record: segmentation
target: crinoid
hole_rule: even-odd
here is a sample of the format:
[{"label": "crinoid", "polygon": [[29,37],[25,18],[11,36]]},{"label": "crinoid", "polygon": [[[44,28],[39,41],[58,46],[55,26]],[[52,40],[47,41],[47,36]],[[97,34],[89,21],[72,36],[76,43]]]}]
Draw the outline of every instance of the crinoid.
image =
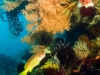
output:
[{"label": "crinoid", "polygon": [[30,53],[36,54],[41,53],[45,53],[43,54],[47,53],[51,53],[50,48],[45,46],[39,45],[35,45],[31,47],[33,48],[30,50]]},{"label": "crinoid", "polygon": [[48,46],[53,40],[53,34],[51,32],[47,32],[44,30],[40,31],[39,31],[33,34],[31,38],[35,39],[35,40],[39,45],[43,45]]},{"label": "crinoid", "polygon": [[60,60],[61,65],[67,65],[64,67],[67,67],[69,63],[74,57],[74,53],[72,49],[69,45],[69,43],[62,39],[57,39],[56,44],[54,48],[55,51],[57,51],[57,55],[59,62]]},{"label": "crinoid", "polygon": [[75,53],[76,57],[82,60],[86,58],[89,54],[90,52],[88,47],[87,46],[86,42],[82,41],[76,41],[76,43],[74,45],[73,49]]},{"label": "crinoid", "polygon": [[65,13],[66,17],[69,19],[71,16],[71,14],[74,8],[75,8],[77,4],[78,3],[69,1],[65,3],[61,3],[61,7],[62,5],[65,9],[61,12],[62,13],[60,14]]}]

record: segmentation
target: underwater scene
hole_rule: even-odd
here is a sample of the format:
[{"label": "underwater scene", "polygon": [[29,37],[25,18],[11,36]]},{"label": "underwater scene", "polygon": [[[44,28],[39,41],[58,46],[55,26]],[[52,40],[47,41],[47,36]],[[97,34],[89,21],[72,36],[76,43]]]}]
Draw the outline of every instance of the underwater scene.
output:
[{"label": "underwater scene", "polygon": [[0,75],[100,75],[100,0],[0,0],[0,52]]}]

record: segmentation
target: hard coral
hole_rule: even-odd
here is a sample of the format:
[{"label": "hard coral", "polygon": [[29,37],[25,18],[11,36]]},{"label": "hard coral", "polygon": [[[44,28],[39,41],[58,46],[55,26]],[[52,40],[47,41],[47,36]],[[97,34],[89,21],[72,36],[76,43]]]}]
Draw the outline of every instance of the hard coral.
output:
[{"label": "hard coral", "polygon": [[82,17],[90,17],[95,15],[95,8],[91,6],[87,7],[87,8],[84,6],[83,5],[80,9],[80,13]]}]

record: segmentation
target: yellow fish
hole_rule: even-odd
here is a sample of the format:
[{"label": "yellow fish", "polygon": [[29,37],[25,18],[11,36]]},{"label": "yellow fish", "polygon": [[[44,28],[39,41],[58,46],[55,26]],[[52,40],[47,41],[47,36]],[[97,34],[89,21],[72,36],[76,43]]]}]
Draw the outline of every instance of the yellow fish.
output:
[{"label": "yellow fish", "polygon": [[27,72],[31,72],[34,67],[36,67],[45,56],[45,53],[38,53],[38,54],[31,56],[27,62],[26,63],[24,67],[25,70],[22,72],[18,74],[20,75],[27,75]]}]

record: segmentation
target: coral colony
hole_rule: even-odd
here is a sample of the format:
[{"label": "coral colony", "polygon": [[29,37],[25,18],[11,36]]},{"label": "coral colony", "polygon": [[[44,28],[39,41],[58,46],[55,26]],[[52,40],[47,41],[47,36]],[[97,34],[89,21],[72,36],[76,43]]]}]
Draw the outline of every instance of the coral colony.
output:
[{"label": "coral colony", "polygon": [[[3,0],[3,5],[0,6],[1,9],[6,11],[7,13],[12,12],[16,11],[14,10],[20,11],[15,14],[20,14],[25,17],[25,18],[27,22],[26,27],[27,32],[28,30],[28,34],[24,36],[21,40],[24,44],[25,43],[30,46],[30,49],[27,51],[31,53],[30,59],[28,55],[26,55],[29,59],[23,64],[24,63],[19,64],[18,69],[18,75],[100,75],[100,0],[52,0],[17,0],[13,1],[7,0]],[[17,16],[19,15],[15,16],[15,20],[11,19],[15,23],[14,28],[15,28],[13,31],[11,26],[10,28],[14,34],[16,30],[17,25],[21,26],[16,22],[16,17],[19,17]],[[20,26],[19,28],[18,30],[20,30]],[[23,52],[23,56],[25,56],[24,54]],[[64,35],[63,37],[61,36]]]}]

